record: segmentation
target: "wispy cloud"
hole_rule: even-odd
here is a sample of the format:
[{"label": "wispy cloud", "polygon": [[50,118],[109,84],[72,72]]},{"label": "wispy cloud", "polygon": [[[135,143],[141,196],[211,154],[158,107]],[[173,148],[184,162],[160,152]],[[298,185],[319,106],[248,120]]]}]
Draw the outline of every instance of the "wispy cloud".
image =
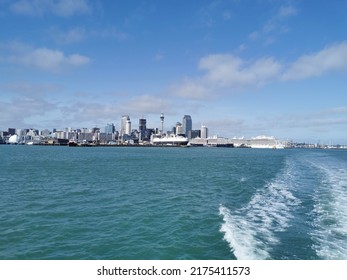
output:
[{"label": "wispy cloud", "polygon": [[78,14],[86,14],[91,13],[92,9],[91,5],[85,0],[72,0],[74,1],[68,0],[20,0],[13,2],[10,6],[10,10],[15,13],[18,14],[30,16],[41,16],[45,14],[51,14],[59,16],[67,17],[72,16]]},{"label": "wispy cloud", "polygon": [[56,43],[61,44],[72,44],[79,43],[86,40],[104,39],[108,39],[120,41],[123,41],[129,38],[129,35],[116,26],[109,26],[100,28],[99,30],[89,28],[81,27],[73,27],[67,30],[61,30],[55,27],[49,29],[50,36]]},{"label": "wispy cloud", "polygon": [[115,26],[110,26],[103,29],[97,31],[95,30],[91,32],[91,35],[94,37],[109,38],[113,38],[119,41],[123,41],[127,39],[128,39],[129,35],[125,32],[123,31],[119,28]]},{"label": "wispy cloud", "polygon": [[5,44],[2,48],[8,52],[7,57],[2,59],[10,63],[23,65],[30,67],[34,67],[41,70],[48,71],[58,71],[63,70],[70,67],[76,67],[85,65],[91,62],[91,58],[78,54],[65,55],[62,51],[50,49],[45,47],[41,48],[33,48],[32,46],[17,42],[11,42],[13,43]]},{"label": "wispy cloud", "polygon": [[223,54],[221,55],[217,54],[207,56],[201,59],[199,63],[199,68],[207,72],[203,79],[220,87],[230,87],[237,88],[247,86],[262,86],[268,83],[276,77],[277,77],[281,70],[281,65],[272,58],[262,58],[254,61],[248,62],[229,54]]},{"label": "wispy cloud", "polygon": [[193,79],[185,78],[184,81],[179,84],[175,85],[171,87],[171,92],[175,95],[183,98],[195,100],[208,99],[212,98],[212,94],[211,90],[206,82],[203,78],[199,78]]},{"label": "wispy cloud", "polygon": [[78,43],[86,39],[87,35],[87,32],[85,28],[81,27],[75,27],[63,32],[56,28],[51,28],[50,30],[50,34],[53,39],[57,42],[61,44],[69,44]]},{"label": "wispy cloud", "polygon": [[35,84],[23,81],[16,81],[18,82],[14,82],[5,84],[0,84],[0,93],[7,94],[11,93],[22,95],[27,95],[33,97],[33,96],[42,95],[49,93],[58,91],[62,89],[62,86],[57,84],[47,83],[39,84]]},{"label": "wispy cloud", "polygon": [[197,67],[205,73],[198,77],[185,77],[182,82],[172,87],[172,92],[178,96],[189,99],[208,99],[215,95],[223,89],[228,89],[231,91],[238,91],[253,88],[259,88],[274,82],[285,82],[293,80],[307,79],[317,77],[334,71],[347,72],[347,42],[341,42],[333,45],[315,53],[302,56],[292,63],[285,63],[272,57],[264,57],[247,61],[230,54],[213,54],[201,58]]},{"label": "wispy cloud", "polygon": [[[59,106],[60,113],[59,114],[64,117],[64,121],[65,125],[76,126],[80,127],[84,125],[88,127],[96,125],[100,126],[110,122],[114,121],[116,117],[125,114],[129,114],[134,118],[137,116],[159,115],[163,111],[169,113],[172,109],[172,104],[171,100],[162,98],[160,96],[146,95],[146,94],[131,98],[130,100],[122,101],[115,100],[112,102],[103,102],[100,100],[90,100],[74,102],[68,105]],[[136,126],[136,122],[132,125]]]},{"label": "wispy cloud", "polygon": [[179,84],[172,87],[173,94],[184,98],[197,100],[200,99],[211,99],[218,95],[218,92],[223,89],[229,89],[237,91],[252,87],[261,87],[277,79],[280,74],[283,66],[273,58],[262,58],[252,61],[246,61],[230,54],[214,54],[201,58],[198,64],[199,69],[205,71],[205,74],[200,77],[190,78],[186,78]]},{"label": "wispy cloud", "polygon": [[280,19],[284,19],[289,17],[297,15],[298,11],[294,6],[287,5],[289,6],[281,6],[276,16],[276,17]]},{"label": "wispy cloud", "polygon": [[36,122],[31,123],[29,119],[37,117],[41,117],[50,111],[56,109],[56,106],[52,103],[47,101],[42,98],[36,98],[21,96],[21,97],[13,99],[10,102],[0,101],[0,109],[2,116],[0,119],[0,127],[32,127],[36,125]]},{"label": "wispy cloud", "polygon": [[334,71],[347,71],[347,41],[342,43],[333,45],[322,50],[318,52],[307,55],[301,56],[298,60],[291,64],[285,72],[282,77],[283,80],[296,80],[303,79],[320,76],[326,73]]},{"label": "wispy cloud", "polygon": [[144,95],[137,96],[124,103],[118,105],[117,107],[117,111],[122,111],[122,113],[126,113],[126,112],[130,113],[139,114],[158,114],[158,113],[163,111],[167,112],[170,111],[170,108],[173,102],[169,99],[158,96],[148,94],[144,94]]},{"label": "wispy cloud", "polygon": [[285,23],[285,21],[291,17],[298,15],[298,10],[294,6],[288,5],[286,6],[281,6],[275,15],[272,17],[258,30],[251,32],[248,37],[250,41],[257,41],[261,40],[264,46],[270,45],[276,42],[276,38],[279,34],[288,32],[289,29]]}]

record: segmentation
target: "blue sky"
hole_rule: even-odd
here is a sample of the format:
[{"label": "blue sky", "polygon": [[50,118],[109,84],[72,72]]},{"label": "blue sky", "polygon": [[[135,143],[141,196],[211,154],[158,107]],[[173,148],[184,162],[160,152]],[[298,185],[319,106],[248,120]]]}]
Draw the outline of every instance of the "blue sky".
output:
[{"label": "blue sky", "polygon": [[165,112],[165,128],[169,129],[186,114],[192,115],[193,128],[199,129],[202,123],[208,127],[211,134],[228,137],[250,137],[264,134],[299,141],[347,144],[347,1],[339,0],[324,1],[320,0],[231,0],[217,1],[191,0],[132,1],[94,0],[0,0],[0,130],[5,130],[9,127],[24,128],[34,127],[38,129],[100,127],[112,122],[119,128],[122,114],[129,114],[135,129],[139,118],[145,117],[149,127],[160,127],[160,112]]}]

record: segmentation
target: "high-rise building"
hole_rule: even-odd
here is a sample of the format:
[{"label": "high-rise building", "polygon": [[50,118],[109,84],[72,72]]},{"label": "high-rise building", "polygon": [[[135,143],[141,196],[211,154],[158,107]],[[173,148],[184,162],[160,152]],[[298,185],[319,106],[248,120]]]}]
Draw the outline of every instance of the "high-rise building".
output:
[{"label": "high-rise building", "polygon": [[206,126],[202,125],[201,128],[201,138],[203,139],[207,139],[208,137],[208,128]]},{"label": "high-rise building", "polygon": [[127,121],[130,121],[130,119],[128,115],[123,115],[121,120],[121,124],[120,135],[122,136],[126,134],[127,134],[126,131]]},{"label": "high-rise building", "polygon": [[16,133],[16,129],[14,128],[8,128],[8,131],[9,135],[15,135]]},{"label": "high-rise building", "polygon": [[146,129],[147,131],[146,124],[146,119],[142,119],[144,118],[140,119],[139,120],[139,135],[140,133],[139,138],[140,140],[144,140],[144,139],[146,136]]},{"label": "high-rise building", "polygon": [[176,125],[176,135],[180,135],[184,134],[183,127],[181,123],[179,122],[177,122]]},{"label": "high-rise building", "polygon": [[130,135],[131,135],[131,122],[129,118],[126,122],[126,125],[125,134]]},{"label": "high-rise building", "polygon": [[184,115],[182,123],[183,135],[184,133],[186,137],[189,137],[190,133],[189,133],[192,129],[192,120],[190,115]]},{"label": "high-rise building", "polygon": [[115,132],[115,127],[113,123],[109,124],[108,123],[105,127],[105,133],[107,134],[111,134]]}]

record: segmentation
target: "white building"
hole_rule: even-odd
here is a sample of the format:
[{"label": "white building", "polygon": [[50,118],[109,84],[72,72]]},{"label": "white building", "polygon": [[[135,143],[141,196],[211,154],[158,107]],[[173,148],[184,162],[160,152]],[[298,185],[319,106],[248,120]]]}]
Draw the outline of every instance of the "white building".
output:
[{"label": "white building", "polygon": [[126,122],[125,133],[125,134],[130,135],[131,135],[131,122],[129,118]]},{"label": "white building", "polygon": [[201,138],[203,139],[207,139],[208,137],[208,128],[206,126],[202,125],[201,128]]},{"label": "white building", "polygon": [[177,122],[176,125],[176,135],[179,135],[184,134],[183,127],[181,123],[179,122]]},{"label": "white building", "polygon": [[[121,119],[121,123],[120,134],[122,136],[128,133],[126,131],[127,127],[127,122],[131,120],[130,119],[128,115],[123,115]],[[131,127],[130,128],[131,130]]]}]

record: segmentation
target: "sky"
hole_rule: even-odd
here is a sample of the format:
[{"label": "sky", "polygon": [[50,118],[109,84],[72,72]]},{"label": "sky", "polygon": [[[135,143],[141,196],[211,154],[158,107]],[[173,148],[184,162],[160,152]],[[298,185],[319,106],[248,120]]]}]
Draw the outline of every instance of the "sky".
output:
[{"label": "sky", "polygon": [[53,129],[105,127],[107,123],[114,123],[119,130],[122,115],[129,115],[134,129],[138,127],[138,118],[147,118],[147,127],[160,127],[160,113],[165,113],[164,129],[169,130],[186,115],[191,115],[194,129],[199,129],[203,124],[209,128],[209,134],[224,137],[254,137],[260,135],[274,136],[279,139],[301,142],[336,144],[347,144],[347,16],[347,1],[343,0],[162,0],[145,1],[138,0],[0,0],[0,130],[6,130],[10,127],[19,128]]}]

